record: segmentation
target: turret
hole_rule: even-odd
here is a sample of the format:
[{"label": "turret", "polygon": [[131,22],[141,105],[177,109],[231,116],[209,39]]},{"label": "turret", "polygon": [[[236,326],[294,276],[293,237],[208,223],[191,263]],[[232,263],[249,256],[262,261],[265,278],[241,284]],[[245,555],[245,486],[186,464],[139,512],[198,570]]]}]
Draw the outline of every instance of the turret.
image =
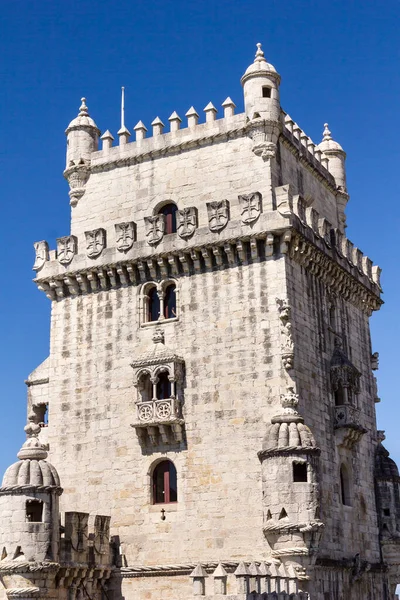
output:
[{"label": "turret", "polygon": [[323,141],[317,146],[328,159],[328,170],[333,176],[339,191],[347,192],[346,181],[345,160],[346,154],[338,142],[334,141],[332,137],[327,123],[324,124]]},{"label": "turret", "polygon": [[89,115],[88,108],[86,104],[86,99],[82,98],[78,116],[70,122],[65,132],[67,136],[67,149],[66,168],[86,162],[90,161],[92,152],[98,151],[98,143],[100,132],[95,122]]},{"label": "turret", "polygon": [[245,112],[248,119],[251,120],[258,118],[275,121],[280,121],[280,103],[279,92],[280,76],[277,72],[274,66],[266,61],[260,43],[257,43],[257,50],[254,61],[247,69],[241,79],[241,83],[243,87],[244,93]]},{"label": "turret", "polygon": [[[323,524],[319,518],[319,496],[318,467],[320,451],[310,430],[304,423],[304,419],[297,411],[298,397],[292,388],[288,388],[287,393],[281,396],[282,411],[278,415],[272,418],[263,441],[262,449],[258,454],[262,464],[263,509],[264,517],[264,534],[271,548],[272,557],[281,559],[284,564],[302,569],[314,564],[317,555]],[[281,494],[284,487],[285,493]]]},{"label": "turret", "polygon": [[69,124],[66,130],[67,140],[67,146],[66,169],[63,174],[70,186],[70,202],[71,206],[76,206],[77,202],[83,195],[85,191],[85,187],[90,175],[90,168],[91,154],[98,150],[98,144],[100,133],[101,133],[93,119],[89,115],[88,109],[86,105],[86,99],[82,98],[78,116]]}]

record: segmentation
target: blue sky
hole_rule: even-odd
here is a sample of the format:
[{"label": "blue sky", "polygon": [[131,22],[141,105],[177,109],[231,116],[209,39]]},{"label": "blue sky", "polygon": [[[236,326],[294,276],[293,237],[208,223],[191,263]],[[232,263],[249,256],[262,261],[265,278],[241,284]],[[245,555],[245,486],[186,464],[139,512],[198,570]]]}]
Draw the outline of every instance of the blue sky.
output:
[{"label": "blue sky", "polygon": [[380,352],[379,390],[383,402],[377,406],[379,427],[387,431],[386,445],[400,464],[399,409],[397,404],[399,319],[396,310],[400,291],[398,262],[400,150],[397,119],[400,89],[398,28],[400,7],[398,0],[364,0],[300,1],[204,0],[200,2],[119,0],[39,1],[16,0],[3,3],[0,18],[0,129],[2,137],[0,148],[2,283],[0,298],[1,363],[1,394],[4,424],[0,456],[0,472],[13,461],[23,438],[26,407],[25,378],[48,355],[50,303],[32,284],[33,241],[46,239],[54,249],[56,237],[69,233],[69,209],[68,186],[62,176],[65,157],[65,128],[78,111],[81,96],[86,96],[91,115],[102,131],[110,129],[115,137],[119,126],[120,86],[126,86],[126,121],[130,131],[140,118],[148,126],[157,115],[165,122],[175,109],[182,118],[192,103],[200,114],[210,100],[218,108],[229,94],[242,112],[243,102],[240,77],[253,59],[256,42],[261,41],[267,58],[282,75],[281,94],[282,106],[316,142],[320,141],[324,121],[347,152],[348,185],[351,197],[348,209],[348,237],[383,268],[384,306],[372,319],[373,348]]}]

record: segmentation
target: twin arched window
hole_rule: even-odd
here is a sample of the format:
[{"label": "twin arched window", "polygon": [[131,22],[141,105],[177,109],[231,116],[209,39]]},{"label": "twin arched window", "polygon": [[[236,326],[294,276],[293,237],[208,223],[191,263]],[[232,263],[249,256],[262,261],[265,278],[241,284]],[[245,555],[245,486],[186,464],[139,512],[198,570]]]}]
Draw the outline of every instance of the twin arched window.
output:
[{"label": "twin arched window", "polygon": [[162,462],[158,463],[153,472],[152,478],[153,490],[153,504],[177,502],[177,473],[174,464],[168,460],[163,460]]},{"label": "twin arched window", "polygon": [[170,283],[164,288],[160,288],[160,286],[153,285],[147,289],[144,298],[145,309],[144,320],[146,322],[154,322],[160,320],[175,318],[177,316],[176,297],[176,287],[175,283]]},{"label": "twin arched window", "polygon": [[171,399],[173,392],[171,383],[168,371],[161,371],[157,376],[155,383],[150,377],[150,373],[144,372],[139,379],[139,389],[142,402],[150,402],[154,400],[162,400]]}]

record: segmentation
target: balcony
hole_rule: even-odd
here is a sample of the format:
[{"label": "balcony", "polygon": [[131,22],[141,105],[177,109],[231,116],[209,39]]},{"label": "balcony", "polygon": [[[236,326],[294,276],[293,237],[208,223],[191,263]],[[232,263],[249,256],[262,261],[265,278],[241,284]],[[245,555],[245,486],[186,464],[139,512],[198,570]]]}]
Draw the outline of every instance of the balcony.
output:
[{"label": "balcony", "polygon": [[351,449],[359,442],[362,436],[367,431],[360,425],[360,411],[349,403],[348,404],[335,406],[335,420],[334,427],[338,445]]},{"label": "balcony", "polygon": [[175,397],[170,398],[140,402],[136,403],[137,411],[137,421],[131,425],[135,429],[140,440],[146,442],[146,437],[150,442],[150,444],[154,446],[158,444],[160,440],[166,444],[173,442],[179,443],[183,441],[183,429],[184,421],[180,416],[179,403]]}]

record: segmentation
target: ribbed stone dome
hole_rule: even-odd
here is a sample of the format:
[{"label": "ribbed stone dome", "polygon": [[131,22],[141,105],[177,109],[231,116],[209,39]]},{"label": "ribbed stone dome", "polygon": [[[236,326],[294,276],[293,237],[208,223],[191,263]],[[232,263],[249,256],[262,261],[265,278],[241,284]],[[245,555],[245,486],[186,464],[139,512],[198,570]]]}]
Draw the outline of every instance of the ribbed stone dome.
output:
[{"label": "ribbed stone dome", "polygon": [[383,445],[379,443],[376,451],[375,462],[375,477],[378,479],[382,478],[385,479],[399,478],[399,471],[397,466],[395,462],[389,457],[389,453]]},{"label": "ribbed stone dome", "polygon": [[339,143],[332,139],[327,123],[325,123],[324,126],[323,138],[322,142],[317,147],[323,152],[337,152],[344,153],[343,149]]},{"label": "ribbed stone dome", "polygon": [[82,98],[81,101],[82,103],[80,107],[78,116],[71,121],[67,128],[66,133],[67,133],[72,129],[83,127],[91,127],[97,130],[98,134],[101,134],[94,120],[89,116],[88,109],[85,98]]},{"label": "ribbed stone dome", "polygon": [[258,43],[254,62],[248,67],[241,79],[242,85],[249,76],[256,76],[269,75],[274,77],[280,80],[280,77],[273,65],[267,62],[264,56],[264,53],[261,49],[261,44]]},{"label": "ribbed stone dome", "polygon": [[3,478],[2,487],[30,485],[33,486],[60,486],[60,480],[57,472],[54,466],[44,460],[29,459],[25,459],[17,462],[12,465],[7,469]]},{"label": "ribbed stone dome", "polygon": [[311,448],[316,447],[316,443],[312,433],[308,426],[303,423],[301,418],[301,421],[295,422],[276,422],[268,425],[266,434],[263,440],[262,450],[282,449],[290,447],[300,448],[298,447]]}]

